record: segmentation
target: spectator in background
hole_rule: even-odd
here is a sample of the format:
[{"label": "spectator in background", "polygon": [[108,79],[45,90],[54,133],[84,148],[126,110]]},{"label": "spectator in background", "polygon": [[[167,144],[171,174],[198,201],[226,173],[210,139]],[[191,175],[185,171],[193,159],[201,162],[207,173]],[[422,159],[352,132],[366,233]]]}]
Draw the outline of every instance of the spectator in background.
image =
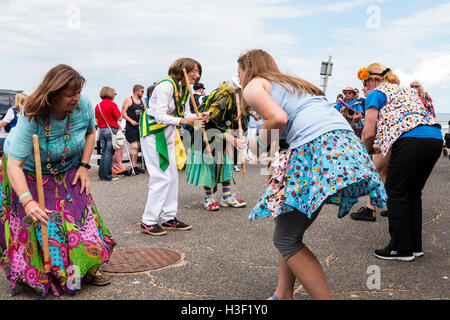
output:
[{"label": "spectator in background", "polygon": [[422,85],[419,81],[415,80],[416,81],[411,82],[410,87],[417,90],[420,99],[427,110],[433,117],[434,120],[436,120],[435,112],[433,107],[432,100],[428,93],[424,91],[424,89]]},{"label": "spectator in background", "polygon": [[362,108],[360,101],[356,100],[356,95],[357,91],[351,87],[346,87],[343,91],[345,98],[343,99],[337,99],[339,100],[336,106],[336,109],[341,112],[344,117],[349,123],[357,136],[360,138],[364,124],[362,118],[363,120],[364,111]]},{"label": "spectator in background", "polygon": [[355,92],[356,92],[355,99],[361,103],[361,107],[363,111],[363,115],[365,111],[365,99],[364,97],[360,97],[360,93],[358,88],[354,88]]},{"label": "spectator in background", "polygon": [[[204,85],[201,83],[197,83],[193,85],[194,92],[193,96],[197,107],[201,104],[204,96],[206,96],[205,89]],[[189,103],[191,112],[193,114],[195,114],[195,109],[194,111],[193,105],[191,99],[189,99]]]},{"label": "spectator in background", "polygon": [[132,165],[134,170],[134,174],[145,173],[144,169],[138,167],[137,163],[140,144],[139,120],[141,114],[146,107],[147,106],[145,102],[142,98],[144,93],[144,87],[138,84],[133,87],[133,95],[125,99],[123,103],[122,110],[122,115],[126,122],[125,133],[126,139],[130,144],[130,156]]},{"label": "spectator in background", "polygon": [[121,113],[116,103],[113,102],[116,93],[114,89],[109,87],[103,87],[100,92],[100,97],[102,100],[95,108],[95,116],[99,130],[99,137],[102,151],[101,156],[98,173],[100,181],[105,181],[118,180],[117,177],[112,178],[112,164],[115,151],[112,145],[112,136],[111,132],[115,135],[120,128],[118,123],[121,119]]},{"label": "spectator in background", "polygon": [[[251,139],[256,137],[260,130],[261,130],[264,123],[264,119],[255,111],[250,109],[249,114],[248,128],[247,135],[247,142]],[[247,157],[250,162],[255,163],[256,163],[257,157],[257,156],[252,153],[250,149],[247,149]]]},{"label": "spectator in background", "polygon": [[27,95],[22,93],[20,93],[16,95],[15,100],[15,105],[10,108],[9,108],[7,112],[2,120],[0,120],[0,128],[5,127],[6,132],[9,132],[16,126],[19,114],[22,112],[23,107],[26,101]]}]

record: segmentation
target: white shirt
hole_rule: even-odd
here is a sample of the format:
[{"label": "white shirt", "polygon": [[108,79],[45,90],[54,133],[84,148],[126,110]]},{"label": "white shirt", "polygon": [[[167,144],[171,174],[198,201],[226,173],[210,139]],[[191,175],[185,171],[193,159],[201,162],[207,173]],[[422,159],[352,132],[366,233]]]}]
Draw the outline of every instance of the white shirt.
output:
[{"label": "white shirt", "polygon": [[[175,116],[175,105],[173,97],[174,92],[173,85],[168,81],[164,81],[156,86],[153,91],[148,106],[147,114],[154,117],[156,123],[169,126],[165,130],[167,144],[175,143],[175,128],[179,125],[182,118]],[[184,117],[187,118],[193,118],[197,116],[191,113],[188,106],[185,106]]]}]

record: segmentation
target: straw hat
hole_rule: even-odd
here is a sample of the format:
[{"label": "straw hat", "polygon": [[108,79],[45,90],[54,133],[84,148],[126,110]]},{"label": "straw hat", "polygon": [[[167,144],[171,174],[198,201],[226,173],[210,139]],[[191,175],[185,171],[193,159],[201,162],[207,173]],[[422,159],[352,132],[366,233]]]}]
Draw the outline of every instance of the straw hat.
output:
[{"label": "straw hat", "polygon": [[356,90],[352,87],[347,87],[341,91],[345,94],[345,91],[352,91],[355,95],[357,94]]}]

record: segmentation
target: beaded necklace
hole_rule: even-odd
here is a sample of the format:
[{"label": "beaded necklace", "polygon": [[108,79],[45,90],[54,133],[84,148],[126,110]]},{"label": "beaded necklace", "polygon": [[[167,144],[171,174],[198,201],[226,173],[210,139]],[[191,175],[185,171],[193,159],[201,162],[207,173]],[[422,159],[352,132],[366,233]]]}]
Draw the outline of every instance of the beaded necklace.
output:
[{"label": "beaded necklace", "polygon": [[67,142],[70,138],[71,132],[72,134],[71,127],[72,127],[71,118],[72,112],[70,111],[66,113],[66,130],[64,138],[64,147],[62,157],[59,168],[52,168],[52,165],[50,161],[50,153],[51,147],[49,146],[49,142],[52,128],[50,125],[50,120],[47,118],[44,122],[45,133],[46,141],[47,145],[46,158],[47,163],[46,168],[50,170],[50,174],[54,175],[58,174],[60,169],[65,165],[66,161],[67,154],[66,154],[69,150],[67,146]]}]

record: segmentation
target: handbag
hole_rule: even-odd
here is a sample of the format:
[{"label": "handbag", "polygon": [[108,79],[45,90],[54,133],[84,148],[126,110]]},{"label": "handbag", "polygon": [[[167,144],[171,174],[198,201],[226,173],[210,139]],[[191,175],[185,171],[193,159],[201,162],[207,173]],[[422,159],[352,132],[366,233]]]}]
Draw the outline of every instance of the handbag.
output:
[{"label": "handbag", "polygon": [[99,105],[100,114],[101,112],[103,118],[108,126],[109,129],[111,134],[112,140],[112,145],[114,150],[119,150],[123,148],[125,141],[125,136],[120,127],[115,135],[113,133],[111,129],[103,114],[99,102],[98,107]]}]

